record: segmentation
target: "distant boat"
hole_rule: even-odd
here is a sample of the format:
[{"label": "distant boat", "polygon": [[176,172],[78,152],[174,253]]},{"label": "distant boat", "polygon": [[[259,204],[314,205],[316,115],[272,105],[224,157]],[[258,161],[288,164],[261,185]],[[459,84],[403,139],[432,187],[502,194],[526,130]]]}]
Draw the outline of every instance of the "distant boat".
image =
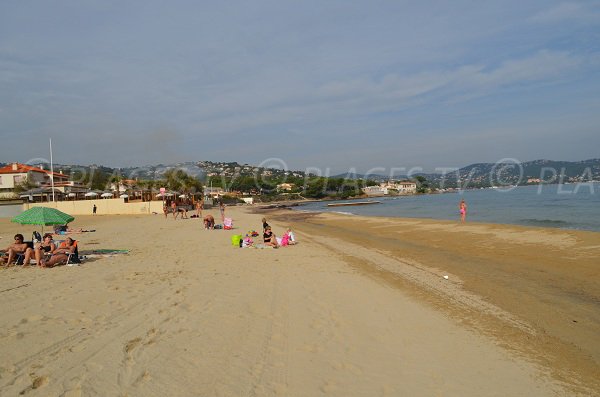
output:
[{"label": "distant boat", "polygon": [[330,207],[345,206],[366,205],[371,204],[378,204],[382,202],[378,201],[363,201],[361,202],[355,202],[335,203],[331,203],[326,205]]}]

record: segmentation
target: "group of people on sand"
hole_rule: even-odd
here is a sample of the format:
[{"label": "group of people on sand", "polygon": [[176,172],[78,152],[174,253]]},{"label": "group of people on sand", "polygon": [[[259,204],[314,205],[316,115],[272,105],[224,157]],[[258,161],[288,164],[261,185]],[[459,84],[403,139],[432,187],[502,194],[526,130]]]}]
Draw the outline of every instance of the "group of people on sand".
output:
[{"label": "group of people on sand", "polygon": [[292,245],[296,244],[295,238],[291,230],[292,229],[288,227],[280,239],[273,232],[271,226],[267,222],[266,218],[262,218],[263,228],[263,241],[266,246],[270,246],[274,248],[277,248],[281,246],[285,246]]},{"label": "group of people on sand", "polygon": [[[209,214],[204,217],[205,230],[206,229],[214,229],[215,224],[215,220],[213,216]],[[225,222],[225,205],[222,200],[219,203],[219,209],[221,218],[221,222]]]},{"label": "group of people on sand", "polygon": [[163,212],[166,220],[167,217],[170,212],[173,216],[173,219],[177,219],[178,216],[181,215],[181,219],[188,219],[188,209],[186,205],[178,206],[175,200],[171,202],[166,202],[163,206]]},{"label": "group of people on sand", "polygon": [[[188,210],[187,205],[178,206],[175,200],[170,202],[166,202],[163,206],[163,212],[166,219],[170,213],[173,217],[173,219],[177,219],[180,214],[182,219],[188,219]],[[194,205],[196,213],[191,218],[202,218],[207,229],[213,229],[215,224],[213,215],[208,215],[203,218],[202,216],[202,212],[204,209],[204,205],[203,200],[198,200]],[[222,200],[219,203],[219,209],[221,217],[222,222],[224,222],[225,216],[225,205]]]},{"label": "group of people on sand", "polygon": [[52,233],[46,233],[40,242],[34,244],[33,249],[29,244],[25,242],[22,234],[16,234],[14,237],[14,243],[8,246],[4,251],[7,257],[1,256],[0,261],[3,265],[9,266],[15,262],[19,256],[23,256],[23,266],[29,266],[32,259],[34,259],[39,267],[52,267],[58,264],[67,262],[69,255],[75,253],[76,246],[75,242],[72,238],[68,237],[58,246],[54,243]]},{"label": "group of people on sand", "polygon": [[[214,217],[210,214],[207,214],[203,219],[204,224],[204,228],[207,230],[214,230],[215,228],[215,221]],[[225,205],[222,200],[219,203],[219,209],[221,218],[221,222],[224,223],[225,221]],[[198,211],[198,214],[201,218],[202,214],[203,204]]]}]

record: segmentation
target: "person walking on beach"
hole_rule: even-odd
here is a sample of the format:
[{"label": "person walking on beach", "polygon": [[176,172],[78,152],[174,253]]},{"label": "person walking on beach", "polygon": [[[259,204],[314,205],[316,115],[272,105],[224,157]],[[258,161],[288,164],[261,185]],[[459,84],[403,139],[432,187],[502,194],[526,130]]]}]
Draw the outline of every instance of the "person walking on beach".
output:
[{"label": "person walking on beach", "polygon": [[93,208],[93,215],[96,215],[97,209],[97,207],[94,203]]},{"label": "person walking on beach", "polygon": [[177,206],[175,201],[172,201],[171,204],[171,208],[174,220],[175,219],[177,219],[177,217],[179,214]]},{"label": "person walking on beach", "polygon": [[464,199],[462,199],[459,205],[459,213],[460,211],[461,222],[465,222],[466,221],[467,207],[466,203]]},{"label": "person walking on beach", "polygon": [[222,200],[219,203],[219,208],[221,216],[222,222],[224,222],[225,216],[225,206]]},{"label": "person walking on beach", "polygon": [[196,214],[198,218],[202,218],[203,202],[203,201],[201,198],[196,204]]}]

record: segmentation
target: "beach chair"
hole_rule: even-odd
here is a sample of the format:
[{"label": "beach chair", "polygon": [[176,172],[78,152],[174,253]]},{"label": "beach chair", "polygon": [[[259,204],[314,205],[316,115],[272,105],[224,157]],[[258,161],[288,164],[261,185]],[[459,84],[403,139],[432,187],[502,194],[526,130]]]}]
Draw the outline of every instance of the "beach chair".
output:
[{"label": "beach chair", "polygon": [[[21,253],[16,253],[15,256],[15,265],[23,265],[25,257],[25,252]],[[29,248],[33,249],[34,247],[34,242],[32,241],[26,241],[23,243],[27,244],[27,248]]]},{"label": "beach chair", "polygon": [[73,252],[68,254],[67,257],[66,265],[69,266],[77,266],[81,263],[81,259],[79,255],[78,246],[78,241],[74,240],[73,246],[74,244],[75,248]]},{"label": "beach chair", "polygon": [[[68,266],[78,266],[81,262],[78,249],[78,242],[77,240],[73,240],[73,244],[75,248],[73,252],[71,253],[66,254],[67,258],[65,264]],[[66,244],[64,240],[62,241],[56,241],[57,244],[58,242],[58,248],[66,248]],[[48,259],[50,258],[45,258]]]}]

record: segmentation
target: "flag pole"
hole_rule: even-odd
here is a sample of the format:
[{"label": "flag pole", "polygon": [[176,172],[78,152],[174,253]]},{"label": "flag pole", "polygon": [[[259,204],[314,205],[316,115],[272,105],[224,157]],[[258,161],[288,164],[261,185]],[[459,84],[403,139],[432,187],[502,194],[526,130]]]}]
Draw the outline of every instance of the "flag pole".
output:
[{"label": "flag pole", "polygon": [[51,174],[50,174],[52,193],[52,199],[55,204],[54,180],[53,163],[52,147],[51,138],[49,138],[50,148],[50,168]]}]

